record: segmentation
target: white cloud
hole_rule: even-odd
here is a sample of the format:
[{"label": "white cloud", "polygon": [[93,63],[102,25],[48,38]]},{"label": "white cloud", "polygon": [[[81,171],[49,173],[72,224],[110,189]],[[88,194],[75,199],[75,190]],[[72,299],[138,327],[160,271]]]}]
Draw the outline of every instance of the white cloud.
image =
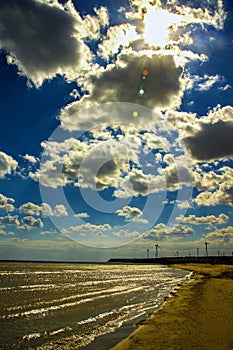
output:
[{"label": "white cloud", "polygon": [[198,85],[198,89],[202,91],[206,91],[212,88],[216,83],[221,81],[223,79],[222,77],[218,75],[212,76],[204,75],[203,78],[199,78],[200,81]]},{"label": "white cloud", "polygon": [[14,204],[15,200],[12,198],[7,197],[0,193],[0,211],[1,209],[6,211],[7,212],[11,212],[15,210]]},{"label": "white cloud", "polygon": [[100,7],[99,9],[95,8],[94,10],[96,14],[96,16],[87,15],[84,17],[82,30],[82,34],[86,37],[90,38],[91,39],[98,39],[100,35],[100,31],[101,27],[105,27],[109,25],[109,17],[107,9],[104,7]]},{"label": "white cloud", "polygon": [[35,218],[31,216],[25,216],[22,220],[22,224],[24,225],[19,228],[22,229],[29,230],[33,228],[42,228],[44,225],[41,219],[39,218]]},{"label": "white cloud", "polygon": [[[112,186],[117,186],[121,178],[123,172],[129,171],[129,161],[132,160],[136,162],[138,161],[137,157],[139,142],[136,142],[135,137],[117,140],[108,140],[104,141],[98,140],[87,142],[72,139],[70,143],[68,139],[63,143],[54,143],[56,142],[47,143],[47,147],[45,150],[45,154],[50,156],[36,173],[30,173],[30,175],[35,181],[39,181],[44,186],[55,188],[66,185],[68,183],[75,183],[75,185],[84,188],[96,188],[100,190]],[[69,143],[69,148],[66,147]]]},{"label": "white cloud", "polygon": [[224,185],[220,185],[219,189],[214,192],[206,191],[202,192],[193,200],[197,205],[202,206],[213,206],[220,205],[220,204],[233,206],[233,187],[228,188]]},{"label": "white cloud", "polygon": [[70,96],[74,98],[75,99],[79,99],[81,96],[77,89],[73,89],[70,94]]},{"label": "white cloud", "polygon": [[57,204],[53,210],[48,203],[43,203],[40,205],[35,204],[31,202],[28,202],[23,204],[18,208],[19,212],[30,215],[46,217],[51,216],[59,217],[66,216],[68,215],[67,211],[64,205],[62,204]]},{"label": "white cloud", "polygon": [[103,40],[99,45],[98,47],[100,56],[106,59],[115,54],[118,53],[120,47],[122,47],[122,46],[126,48],[130,45],[130,43],[138,39],[138,38],[135,27],[127,23],[126,23],[110,27],[107,32],[106,36]]},{"label": "white cloud", "polygon": [[228,166],[225,166],[215,171],[211,171],[207,172],[201,171],[195,172],[195,181],[197,189],[205,190],[197,195],[193,200],[196,204],[206,206],[214,206],[220,204],[233,205],[233,169]]},{"label": "white cloud", "polygon": [[233,241],[233,227],[231,226],[227,226],[227,227],[215,230],[216,231],[211,232],[206,235],[206,238],[212,240],[216,240],[223,243],[229,243],[229,241]]},{"label": "white cloud", "polygon": [[166,189],[166,182],[164,176],[159,175],[155,176],[151,174],[144,174],[142,170],[138,169],[132,169],[127,176],[123,178],[117,190],[115,190],[114,195],[117,197],[129,197],[141,195],[145,196],[150,193],[154,193],[159,192]]},{"label": "white cloud", "polygon": [[13,216],[9,215],[2,217],[0,217],[0,224],[3,225],[11,225],[18,226],[20,223],[17,215]]},{"label": "white cloud", "polygon": [[67,216],[68,216],[67,210],[66,209],[64,205],[60,204],[59,204],[57,205],[56,205],[52,214],[52,216],[60,217]]},{"label": "white cloud", "polygon": [[[123,217],[128,221],[135,222],[143,224],[148,224],[148,220],[143,218],[143,213],[140,209],[136,207],[124,206],[123,208],[116,211],[116,214],[119,216]],[[129,235],[128,237],[130,237]]]},{"label": "white cloud", "polygon": [[125,217],[125,218],[130,220],[138,217],[142,216],[143,213],[142,212],[139,208],[127,206],[125,206],[121,209],[116,211],[116,214],[119,216]]},{"label": "white cloud", "polygon": [[41,230],[40,235],[55,235],[59,233],[55,230],[49,230],[47,231],[42,231]]},{"label": "white cloud", "polygon": [[6,176],[4,175],[10,174],[14,171],[16,170],[18,164],[17,161],[12,158],[12,157],[1,151],[0,152],[0,178],[4,178]]},{"label": "white cloud", "polygon": [[162,223],[159,223],[146,233],[145,238],[154,240],[155,239],[163,240],[164,239],[168,239],[177,240],[189,237],[194,234],[194,230],[190,227],[180,224],[169,227]]},{"label": "white cloud", "polygon": [[111,227],[109,224],[105,224],[97,225],[89,223],[86,223],[81,225],[75,226],[70,226],[69,228],[63,229],[62,233],[66,235],[66,234],[77,233],[81,235],[81,236],[85,236],[88,234],[96,234],[96,232],[100,232],[105,231],[111,229]]},{"label": "white cloud", "polygon": [[178,208],[182,209],[186,209],[191,208],[193,207],[192,203],[189,201],[183,200],[185,201],[177,201],[178,205],[177,203]]},{"label": "white cloud", "polygon": [[35,157],[31,155],[27,154],[26,154],[22,157],[25,159],[29,162],[34,164],[37,163],[38,159]]},{"label": "white cloud", "polygon": [[201,216],[199,217],[193,214],[186,217],[182,216],[179,216],[175,219],[178,221],[189,224],[194,225],[203,225],[201,224],[210,225],[221,225],[225,223],[229,220],[229,217],[223,213],[221,213],[218,217],[214,215]]},{"label": "white cloud", "polygon": [[140,233],[139,233],[136,231],[128,232],[130,231],[126,230],[122,229],[122,230],[114,232],[113,234],[115,237],[124,238],[136,238],[140,237]]},{"label": "white cloud", "polygon": [[19,212],[31,215],[39,216],[41,213],[42,207],[39,205],[37,205],[31,202],[28,202],[23,204],[18,208]]},{"label": "white cloud", "polygon": [[145,173],[140,169],[133,168],[121,181],[117,189],[115,190],[114,195],[117,197],[127,197],[136,196],[140,195],[145,196],[151,193],[156,193],[169,190],[170,191],[174,191],[178,190],[185,185],[190,186],[192,185],[192,175],[191,170],[185,165],[186,158],[183,156],[180,157],[174,158],[172,156],[172,161],[164,168],[159,168],[157,175],[151,173]]},{"label": "white cloud", "polygon": [[89,215],[87,213],[83,212],[81,213],[76,214],[73,216],[80,218],[89,218]]}]

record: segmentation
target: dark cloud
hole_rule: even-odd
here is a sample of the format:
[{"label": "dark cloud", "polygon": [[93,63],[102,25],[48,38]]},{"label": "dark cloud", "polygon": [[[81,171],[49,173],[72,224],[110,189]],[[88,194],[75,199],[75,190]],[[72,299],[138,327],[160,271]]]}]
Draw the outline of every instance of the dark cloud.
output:
[{"label": "dark cloud", "polygon": [[63,10],[62,8],[37,1],[27,0],[1,0],[0,5],[0,46],[12,55],[14,61],[19,67],[19,69],[36,83],[41,80],[39,77],[41,73],[44,77],[50,77],[62,72],[71,67],[76,66],[80,58],[80,52],[79,43],[74,35],[76,19],[70,13]]},{"label": "dark cloud", "polygon": [[[137,103],[151,108],[158,107],[166,107],[172,105],[177,98],[179,99],[182,90],[180,78],[181,78],[182,71],[181,67],[176,66],[173,56],[169,55],[158,55],[154,54],[151,58],[145,55],[140,56],[132,55],[122,56],[120,62],[111,69],[104,72],[100,77],[96,76],[92,76],[92,82],[94,89],[90,99],[100,103],[111,102],[124,102]],[[147,70],[148,74],[143,81],[143,70]]]},{"label": "dark cloud", "polygon": [[225,158],[233,155],[233,137],[232,139],[233,131],[233,122],[228,122],[219,121],[214,124],[201,124],[201,130],[197,132],[194,136],[188,137],[184,139],[186,145],[190,151],[193,158],[201,161],[205,161]]}]

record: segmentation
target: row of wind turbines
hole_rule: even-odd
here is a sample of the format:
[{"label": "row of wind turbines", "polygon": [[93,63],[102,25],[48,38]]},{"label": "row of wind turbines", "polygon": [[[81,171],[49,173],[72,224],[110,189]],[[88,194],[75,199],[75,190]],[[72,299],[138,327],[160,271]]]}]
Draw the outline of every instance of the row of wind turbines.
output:
[{"label": "row of wind turbines", "polygon": [[[207,258],[209,256],[208,251],[208,246],[210,243],[205,240],[204,245],[205,243],[205,254]],[[158,250],[160,247],[158,243],[156,243],[155,246],[155,258],[158,258],[159,257]],[[151,257],[150,256],[150,251],[148,247],[147,249],[147,258]],[[199,248],[197,248],[197,257],[199,257]],[[179,252],[177,250],[176,254],[177,258],[179,256]],[[218,251],[218,256],[220,255],[220,251]]]}]

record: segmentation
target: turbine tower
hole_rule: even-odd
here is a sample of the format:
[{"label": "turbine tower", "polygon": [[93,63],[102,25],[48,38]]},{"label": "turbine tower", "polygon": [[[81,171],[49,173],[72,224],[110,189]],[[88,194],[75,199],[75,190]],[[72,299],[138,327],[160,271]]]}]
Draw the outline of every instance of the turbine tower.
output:
[{"label": "turbine tower", "polygon": [[205,247],[206,253],[206,257],[208,257],[208,244],[209,244],[206,240],[205,243],[206,249]]},{"label": "turbine tower", "polygon": [[158,258],[158,248],[160,248],[160,247],[157,242],[155,245],[156,252],[155,250],[155,257]]}]

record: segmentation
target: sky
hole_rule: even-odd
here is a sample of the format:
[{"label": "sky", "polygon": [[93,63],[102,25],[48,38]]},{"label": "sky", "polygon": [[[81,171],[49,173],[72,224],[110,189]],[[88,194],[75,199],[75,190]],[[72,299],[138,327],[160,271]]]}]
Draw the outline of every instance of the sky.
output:
[{"label": "sky", "polygon": [[233,158],[233,111],[232,98],[233,76],[233,3],[229,0],[139,0],[97,1],[0,0],[0,119],[0,259],[83,261],[106,261],[112,257],[155,257],[155,245],[159,244],[159,256],[187,256],[206,255],[204,242],[208,242],[208,255],[231,255],[233,251]]}]

